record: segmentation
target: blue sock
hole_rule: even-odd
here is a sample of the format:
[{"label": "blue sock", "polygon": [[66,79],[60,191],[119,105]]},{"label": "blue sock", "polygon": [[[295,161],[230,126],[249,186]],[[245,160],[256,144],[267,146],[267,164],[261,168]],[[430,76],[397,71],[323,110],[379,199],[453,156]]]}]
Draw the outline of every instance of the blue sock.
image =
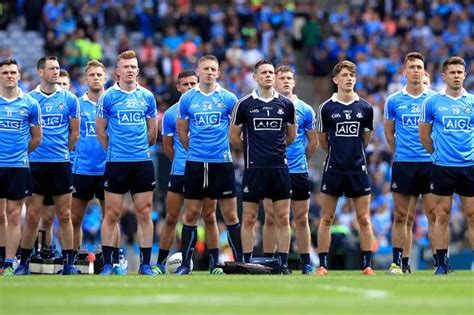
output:
[{"label": "blue sock", "polygon": [[112,263],[112,259],[113,247],[109,246],[104,246],[103,244],[102,248],[103,258],[103,264],[106,265],[111,265]]},{"label": "blue sock", "polygon": [[447,268],[447,249],[439,249],[441,250],[436,250],[437,252],[438,262],[438,266],[440,266],[446,268]]},{"label": "blue sock", "polygon": [[227,225],[227,237],[229,245],[231,246],[234,257],[234,260],[238,262],[242,262],[243,258],[242,254],[243,252],[242,248],[241,233],[241,227],[240,223],[236,223],[238,224],[231,225]]},{"label": "blue sock", "polygon": [[394,248],[392,250],[393,258],[392,262],[396,264],[397,266],[401,267],[402,265],[402,259],[403,249],[401,248],[392,247]]},{"label": "blue sock", "polygon": [[161,249],[160,247],[157,260],[157,264],[159,264],[163,265],[169,254],[169,250]]},{"label": "blue sock", "polygon": [[243,257],[244,261],[242,261],[246,263],[250,263],[250,261],[252,256],[252,252],[248,253],[243,253]]},{"label": "blue sock", "polygon": [[4,246],[0,246],[0,267],[1,269],[4,265],[5,259],[5,248]]},{"label": "blue sock", "polygon": [[306,265],[311,264],[310,254],[308,253],[302,253],[301,255],[300,253],[300,258],[303,265]]},{"label": "blue sock", "polygon": [[14,259],[10,258],[6,258],[4,262],[4,263],[3,267],[5,268],[9,267],[13,268],[13,265]]},{"label": "blue sock", "polygon": [[115,248],[114,246],[112,253],[112,260],[113,264],[118,264],[119,262],[120,248]]},{"label": "blue sock", "polygon": [[219,248],[213,248],[215,249],[210,249],[208,250],[210,258],[210,269],[212,270],[217,263],[218,265],[219,259]]},{"label": "blue sock", "polygon": [[21,248],[21,252],[20,265],[29,268],[29,264],[31,255],[33,251],[33,249],[31,249]]},{"label": "blue sock", "polygon": [[323,268],[328,269],[328,254],[327,252],[323,252],[318,254],[320,262],[320,267],[325,267]]},{"label": "blue sock", "polygon": [[288,265],[288,253],[280,252],[279,251],[278,256],[280,260],[280,265]]},{"label": "blue sock", "polygon": [[65,266],[67,265],[69,266],[74,265],[74,251],[71,249],[67,250],[62,250],[63,265]]},{"label": "blue sock", "polygon": [[182,234],[182,254],[183,258],[182,262],[182,266],[189,268],[190,268],[190,262],[191,262],[194,250],[197,240],[197,228],[196,226],[192,226],[184,225],[183,223]]},{"label": "blue sock", "polygon": [[403,257],[402,260],[402,267],[406,267],[405,268],[409,266],[409,257]]},{"label": "blue sock", "polygon": [[362,269],[373,266],[372,265],[372,251],[362,251]]},{"label": "blue sock", "polygon": [[265,256],[263,257],[272,258],[274,257],[274,253],[264,253],[263,255]]},{"label": "blue sock", "polygon": [[151,247],[143,248],[145,247],[140,247],[140,265],[149,265],[151,260],[151,253],[152,249]]}]

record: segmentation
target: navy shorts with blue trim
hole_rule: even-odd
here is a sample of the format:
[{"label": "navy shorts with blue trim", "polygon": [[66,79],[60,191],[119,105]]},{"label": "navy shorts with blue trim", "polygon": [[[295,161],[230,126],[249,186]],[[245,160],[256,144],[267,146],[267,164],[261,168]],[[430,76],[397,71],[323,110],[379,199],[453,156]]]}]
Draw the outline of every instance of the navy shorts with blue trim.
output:
[{"label": "navy shorts with blue trim", "polygon": [[310,196],[312,189],[312,183],[309,179],[309,177],[308,173],[290,173],[291,185],[292,194],[291,197],[292,200],[306,200],[310,198]]},{"label": "navy shorts with blue trim", "polygon": [[287,167],[283,168],[253,168],[245,169],[243,176],[242,185],[243,201],[257,203],[265,198],[268,198],[274,201],[290,199],[292,191],[290,175]]},{"label": "navy shorts with blue trim", "polygon": [[358,174],[344,174],[324,172],[321,183],[321,192],[331,195],[339,197],[344,196],[348,198],[355,198],[371,194],[371,189],[368,174],[364,173]]},{"label": "navy shorts with blue trim", "polygon": [[152,161],[121,162],[106,162],[106,169],[103,178],[104,182],[103,186],[105,191],[118,194],[124,194],[130,191],[132,195],[138,193],[152,191],[154,191],[156,187],[156,181],[154,173],[154,167]]},{"label": "navy shorts with blue trim", "polygon": [[393,162],[392,168],[391,191],[406,195],[418,196],[424,194],[430,193],[431,179],[431,174],[432,162]]},{"label": "navy shorts with blue trim", "polygon": [[19,200],[31,195],[32,189],[32,180],[30,170],[29,168],[0,167],[0,197],[1,199],[5,198],[9,200]]},{"label": "navy shorts with blue trim", "polygon": [[184,180],[184,191],[185,199],[193,199],[200,200],[205,198],[216,199],[223,199],[235,197],[236,195],[235,175],[233,163],[229,162],[216,163],[204,162],[186,161]]},{"label": "navy shorts with blue trim", "polygon": [[184,175],[176,175],[170,174],[169,176],[169,180],[167,190],[168,191],[181,194],[184,194]]},{"label": "navy shorts with blue trim", "polygon": [[71,193],[73,189],[72,180],[72,175],[70,162],[30,162],[30,166],[33,185],[33,193],[45,196],[56,196]]},{"label": "navy shorts with blue trim", "polygon": [[73,193],[73,197],[78,199],[85,200],[91,200],[95,197],[100,200],[104,200],[103,176],[98,175],[91,175],[73,174],[73,187],[74,185]]},{"label": "navy shorts with blue trim", "polygon": [[442,196],[450,196],[455,193],[465,197],[474,197],[474,166],[460,167],[455,167],[439,166],[432,164],[432,186],[431,193]]}]

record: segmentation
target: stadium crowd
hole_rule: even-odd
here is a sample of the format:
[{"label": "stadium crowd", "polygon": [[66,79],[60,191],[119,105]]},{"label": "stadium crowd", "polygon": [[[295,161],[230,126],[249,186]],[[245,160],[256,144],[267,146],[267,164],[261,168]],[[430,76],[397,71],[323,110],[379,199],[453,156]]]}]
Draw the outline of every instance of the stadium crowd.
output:
[{"label": "stadium crowd", "polygon": [[[335,90],[330,81],[330,73],[336,63],[346,59],[355,62],[358,66],[356,92],[373,105],[376,125],[371,143],[367,149],[369,170],[372,186],[371,216],[379,253],[389,253],[391,246],[391,228],[394,207],[390,187],[391,157],[383,132],[383,111],[387,96],[407,84],[402,73],[403,57],[410,51],[418,51],[425,55],[425,62],[433,90],[442,89],[441,64],[448,56],[457,55],[466,59],[468,73],[474,72],[474,22],[474,5],[469,1],[442,0],[436,1],[350,1],[323,8],[309,1],[228,1],[230,5],[222,5],[219,0],[209,4],[194,4],[190,1],[62,1],[58,0],[34,1],[7,1],[6,12],[0,22],[0,29],[8,29],[12,24],[21,25],[25,31],[38,31],[44,39],[44,54],[59,56],[61,66],[69,72],[73,92],[80,97],[86,90],[82,70],[90,59],[100,60],[106,66],[110,85],[115,81],[113,74],[117,54],[129,49],[137,50],[140,67],[140,84],[154,93],[160,115],[180,98],[175,88],[178,74],[183,70],[195,68],[198,59],[205,54],[215,55],[220,63],[220,84],[240,97],[250,93],[255,86],[252,76],[254,64],[261,59],[267,59],[278,65],[289,65],[296,69],[299,78],[312,76],[314,95],[307,92],[305,101],[315,108]],[[357,235],[358,229],[353,205],[343,198],[338,204],[336,220],[343,235],[350,239]],[[319,189],[321,166],[313,157],[310,174],[315,186],[310,207],[311,230],[316,234],[321,209]],[[461,248],[466,245],[465,226],[459,204],[459,199],[455,199],[452,221],[451,242],[459,242]],[[427,221],[419,205],[415,221],[415,240],[423,247],[427,247]],[[32,68],[22,72],[21,89],[26,92],[33,90],[39,81]],[[154,221],[159,227],[165,211],[163,195],[157,192]],[[100,235],[96,220],[85,220],[84,227],[90,239]],[[241,182],[243,171],[243,154],[235,151],[236,182]],[[0,47],[0,59],[16,57],[14,47]],[[465,81],[465,89],[470,92],[474,91],[474,78],[471,74]],[[162,146],[158,141],[156,158],[165,163]],[[123,219],[128,234],[133,242],[133,228]],[[162,169],[165,179],[158,178],[166,185],[167,169]],[[97,217],[97,209],[90,208],[91,217]]]}]

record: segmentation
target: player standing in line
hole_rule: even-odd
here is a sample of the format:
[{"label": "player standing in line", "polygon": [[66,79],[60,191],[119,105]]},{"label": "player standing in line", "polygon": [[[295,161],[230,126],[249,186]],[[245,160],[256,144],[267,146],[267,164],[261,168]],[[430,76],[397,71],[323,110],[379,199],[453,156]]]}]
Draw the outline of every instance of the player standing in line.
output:
[{"label": "player standing in line", "polygon": [[[176,103],[167,110],[163,116],[162,132],[164,151],[168,158],[173,162],[172,164],[166,200],[166,216],[164,225],[160,235],[160,240],[158,257],[156,266],[152,267],[156,274],[161,274],[165,273],[165,263],[175,236],[176,226],[181,209],[184,203],[184,173],[187,153],[180,142],[177,134],[176,125],[179,103]],[[219,248],[219,233],[216,220],[216,201],[208,198],[203,198],[202,215],[205,224],[206,238],[209,254],[210,252],[210,266],[212,267],[218,262]],[[176,88],[180,93],[184,93],[193,88],[198,84],[198,78],[195,72],[190,70],[181,72],[178,76],[178,80]]]},{"label": "player standing in line", "polygon": [[356,65],[349,61],[341,61],[332,69],[333,81],[337,86],[337,92],[319,107],[318,137],[320,145],[327,153],[321,185],[322,199],[322,213],[320,225],[318,229],[318,252],[321,264],[315,274],[322,277],[328,273],[328,252],[330,247],[331,237],[330,229],[334,219],[337,202],[342,195],[352,199],[355,206],[357,220],[360,227],[360,243],[362,254],[362,267],[364,275],[376,275],[371,266],[372,256],[372,241],[373,233],[370,218],[370,194],[371,190],[368,176],[365,149],[370,140],[374,126],[372,106],[354,92],[354,88],[356,81]]},{"label": "player standing in line", "polygon": [[[278,232],[278,255],[280,262],[280,271],[283,275],[292,273],[288,266],[288,256],[291,233],[289,218],[291,190],[291,183],[287,160],[286,146],[291,144],[296,136],[296,112],[295,107],[291,100],[281,95],[274,89],[275,71],[273,64],[269,61],[263,59],[255,65],[253,77],[257,84],[257,88],[250,94],[241,99],[234,109],[230,137],[234,147],[244,151],[245,167],[242,184],[243,189],[242,242],[245,262],[250,262],[254,246],[255,233],[254,228],[257,218],[259,202],[265,198],[271,199]],[[243,132],[243,141],[241,137]]]},{"label": "player standing in line", "polygon": [[474,136],[473,132],[474,116],[473,110],[474,96],[470,94],[462,87],[466,76],[466,62],[460,57],[454,56],[445,60],[442,66],[442,77],[446,84],[443,90],[427,98],[422,106],[419,128],[420,141],[431,156],[432,164],[432,184],[431,191],[436,197],[436,220],[433,233],[438,265],[435,274],[444,275],[448,273],[447,256],[449,241],[448,229],[452,203],[452,197],[455,192],[460,195],[463,209],[468,225],[468,239],[474,252]]},{"label": "player standing in line", "polygon": [[59,63],[56,56],[47,56],[40,59],[37,64],[37,68],[40,79],[40,85],[29,94],[37,100],[41,107],[43,131],[43,140],[40,146],[30,154],[30,166],[33,182],[33,195],[26,200],[27,210],[26,223],[23,229],[21,244],[21,261],[14,274],[21,275],[29,274],[29,260],[37,235],[38,224],[40,220],[44,196],[49,195],[53,196],[56,212],[59,222],[59,232],[62,245],[62,254],[64,261],[63,274],[77,274],[74,264],[74,255],[72,247],[73,237],[73,230],[71,220],[71,206],[72,176],[70,164],[70,151],[74,148],[79,136],[79,127],[80,121],[78,100],[73,94],[57,86],[57,82],[59,75]]},{"label": "player standing in line", "polygon": [[15,59],[7,59],[0,62],[0,138],[3,142],[0,146],[0,202],[0,213],[6,214],[5,238],[6,246],[2,250],[1,257],[4,263],[3,275],[10,276],[14,274],[13,262],[21,237],[21,210],[25,197],[31,193],[32,183],[28,160],[28,154],[40,144],[42,136],[41,119],[41,111],[38,102],[28,95],[23,93],[17,84],[20,79],[20,69]]},{"label": "player standing in line", "polygon": [[[182,240],[182,246],[183,260],[181,266],[177,269],[176,274],[190,274],[190,263],[197,239],[197,222],[202,212],[204,198],[217,199],[227,228],[228,240],[236,260],[241,262],[242,256],[240,230],[240,225],[237,213],[235,175],[229,143],[228,131],[232,111],[237,101],[236,96],[223,88],[216,82],[219,75],[219,66],[216,56],[206,55],[199,59],[197,72],[199,79],[199,85],[182,95],[179,101],[177,128],[179,139],[183,146],[188,152],[185,168],[184,180],[185,212],[183,219]],[[211,273],[223,273],[222,269],[211,266]],[[211,262],[217,263],[217,256],[213,256]],[[209,254],[214,255],[219,254],[214,252]]]},{"label": "player standing in line", "polygon": [[[72,198],[71,210],[72,212],[72,222],[74,229],[74,238],[73,247],[75,251],[79,250],[82,244],[82,222],[87,205],[95,196],[99,201],[103,214],[105,207],[104,201],[103,174],[105,170],[106,154],[97,137],[96,132],[96,121],[97,103],[99,98],[104,92],[104,87],[106,80],[106,75],[105,66],[100,62],[96,60],[89,61],[84,70],[86,83],[88,88],[85,94],[79,99],[81,120],[80,136],[74,150],[75,154],[72,167],[74,188]],[[114,230],[113,241],[113,265],[115,269],[119,268],[120,227],[118,222]],[[126,270],[116,270],[117,273],[124,272]]]},{"label": "player standing in line", "polygon": [[156,103],[153,93],[138,85],[137,78],[139,71],[137,58],[134,51],[129,50],[121,53],[118,57],[116,70],[118,81],[101,95],[98,101],[96,119],[96,134],[103,148],[107,151],[104,177],[105,203],[105,210],[101,232],[104,263],[101,275],[121,274],[121,269],[113,267],[113,252],[116,245],[116,233],[125,193],[131,192],[138,223],[137,237],[140,248],[140,260],[139,274],[148,275],[155,275],[151,268],[150,263],[153,238],[153,224],[151,218],[153,192],[156,187],[156,182],[153,165],[150,156],[149,147],[156,142]]},{"label": "player standing in line", "polygon": [[402,89],[390,95],[386,100],[384,116],[384,131],[387,142],[393,154],[392,177],[391,187],[394,203],[394,218],[392,229],[393,261],[387,273],[397,275],[411,272],[409,261],[412,239],[412,231],[418,196],[422,195],[424,209],[428,219],[429,229],[428,235],[432,244],[432,238],[435,219],[435,196],[430,193],[431,177],[431,162],[429,154],[419,141],[418,126],[422,102],[429,96],[435,93],[424,85],[422,81],[424,77],[424,58],[419,52],[412,52],[406,55],[404,62],[404,74],[407,79],[407,85]]},{"label": "player standing in line", "polygon": [[7,223],[6,208],[6,199],[2,198],[0,198],[0,274],[3,273],[3,266],[5,258],[5,254],[6,234]]},{"label": "player standing in line", "polygon": [[[293,69],[288,66],[280,66],[276,70],[275,88],[277,92],[291,100],[295,107],[297,115],[297,134],[293,143],[287,147],[287,156],[290,175],[292,192],[291,203],[295,224],[297,244],[302,264],[302,274],[313,274],[313,269],[311,264],[310,255],[311,238],[310,233],[308,217],[310,195],[311,191],[311,184],[308,173],[308,165],[307,161],[315,151],[318,143],[315,119],[315,113],[311,106],[299,99],[293,92],[295,85],[295,75]],[[276,223],[271,199],[264,199],[265,219],[265,223],[263,227],[263,244],[264,256],[273,257],[276,238]]]},{"label": "player standing in line", "polygon": [[[44,196],[43,203],[44,207],[41,211],[41,217],[39,225],[39,231],[43,231],[45,239],[44,242],[47,247],[41,249],[40,255],[44,258],[50,258],[50,256],[55,254],[52,251],[51,247],[53,236],[53,227],[55,212],[53,197],[50,195],[46,195],[48,196]],[[56,84],[66,91],[70,91],[71,83],[69,74],[65,69],[60,69],[59,76]],[[74,151],[70,151],[71,164],[74,158]]]}]

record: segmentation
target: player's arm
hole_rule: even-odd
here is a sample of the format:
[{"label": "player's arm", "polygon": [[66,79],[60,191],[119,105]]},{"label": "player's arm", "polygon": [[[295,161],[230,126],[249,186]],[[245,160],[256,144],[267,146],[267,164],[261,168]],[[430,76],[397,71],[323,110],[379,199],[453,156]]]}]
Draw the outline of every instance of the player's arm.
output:
[{"label": "player's arm", "polygon": [[171,136],[163,136],[162,139],[164,152],[167,157],[170,161],[173,161],[174,157],[174,149],[173,145],[174,145],[173,137]]},{"label": "player's arm", "polygon": [[41,142],[42,138],[42,126],[40,125],[36,125],[38,126],[31,126],[30,129],[30,133],[31,137],[28,146],[28,153],[29,153],[35,150]]},{"label": "player's arm", "polygon": [[80,118],[70,118],[69,123],[69,137],[68,146],[69,152],[73,150],[79,138]]},{"label": "player's arm", "polygon": [[243,151],[243,141],[241,137],[242,129],[242,125],[231,125],[230,128],[230,136],[229,134],[231,144],[234,148],[239,150]]},{"label": "player's arm", "polygon": [[109,138],[107,132],[106,132],[108,124],[108,120],[104,118],[96,118],[96,135],[104,150],[107,150],[108,146]]},{"label": "player's arm", "polygon": [[187,119],[177,119],[176,125],[177,127],[178,136],[181,143],[186,150],[188,150],[189,146],[189,138],[188,134],[189,128],[189,120]]},{"label": "player's arm", "polygon": [[156,143],[157,135],[157,122],[156,117],[146,118],[147,129],[148,143],[150,147]]},{"label": "player's arm", "polygon": [[297,125],[295,124],[288,124],[286,130],[286,144],[289,145],[295,140],[297,132]]},{"label": "player's arm", "polygon": [[327,132],[318,132],[317,136],[319,141],[319,145],[321,149],[323,149],[327,154],[328,152],[328,137]]},{"label": "player's arm", "polygon": [[420,141],[424,147],[428,152],[428,153],[432,154],[434,150],[433,146],[433,142],[431,136],[432,128],[432,124],[419,121],[419,137]]},{"label": "player's arm", "polygon": [[374,130],[365,130],[364,133],[364,147],[367,147],[372,137],[373,131]]},{"label": "player's arm", "polygon": [[307,144],[305,151],[305,155],[308,160],[313,154],[316,150],[318,145],[318,135],[316,131],[317,130],[309,130],[307,131],[306,132],[306,137],[308,141]]},{"label": "player's arm", "polygon": [[394,151],[395,139],[395,122],[392,120],[384,120],[384,132],[386,140],[390,150],[393,154]]}]

